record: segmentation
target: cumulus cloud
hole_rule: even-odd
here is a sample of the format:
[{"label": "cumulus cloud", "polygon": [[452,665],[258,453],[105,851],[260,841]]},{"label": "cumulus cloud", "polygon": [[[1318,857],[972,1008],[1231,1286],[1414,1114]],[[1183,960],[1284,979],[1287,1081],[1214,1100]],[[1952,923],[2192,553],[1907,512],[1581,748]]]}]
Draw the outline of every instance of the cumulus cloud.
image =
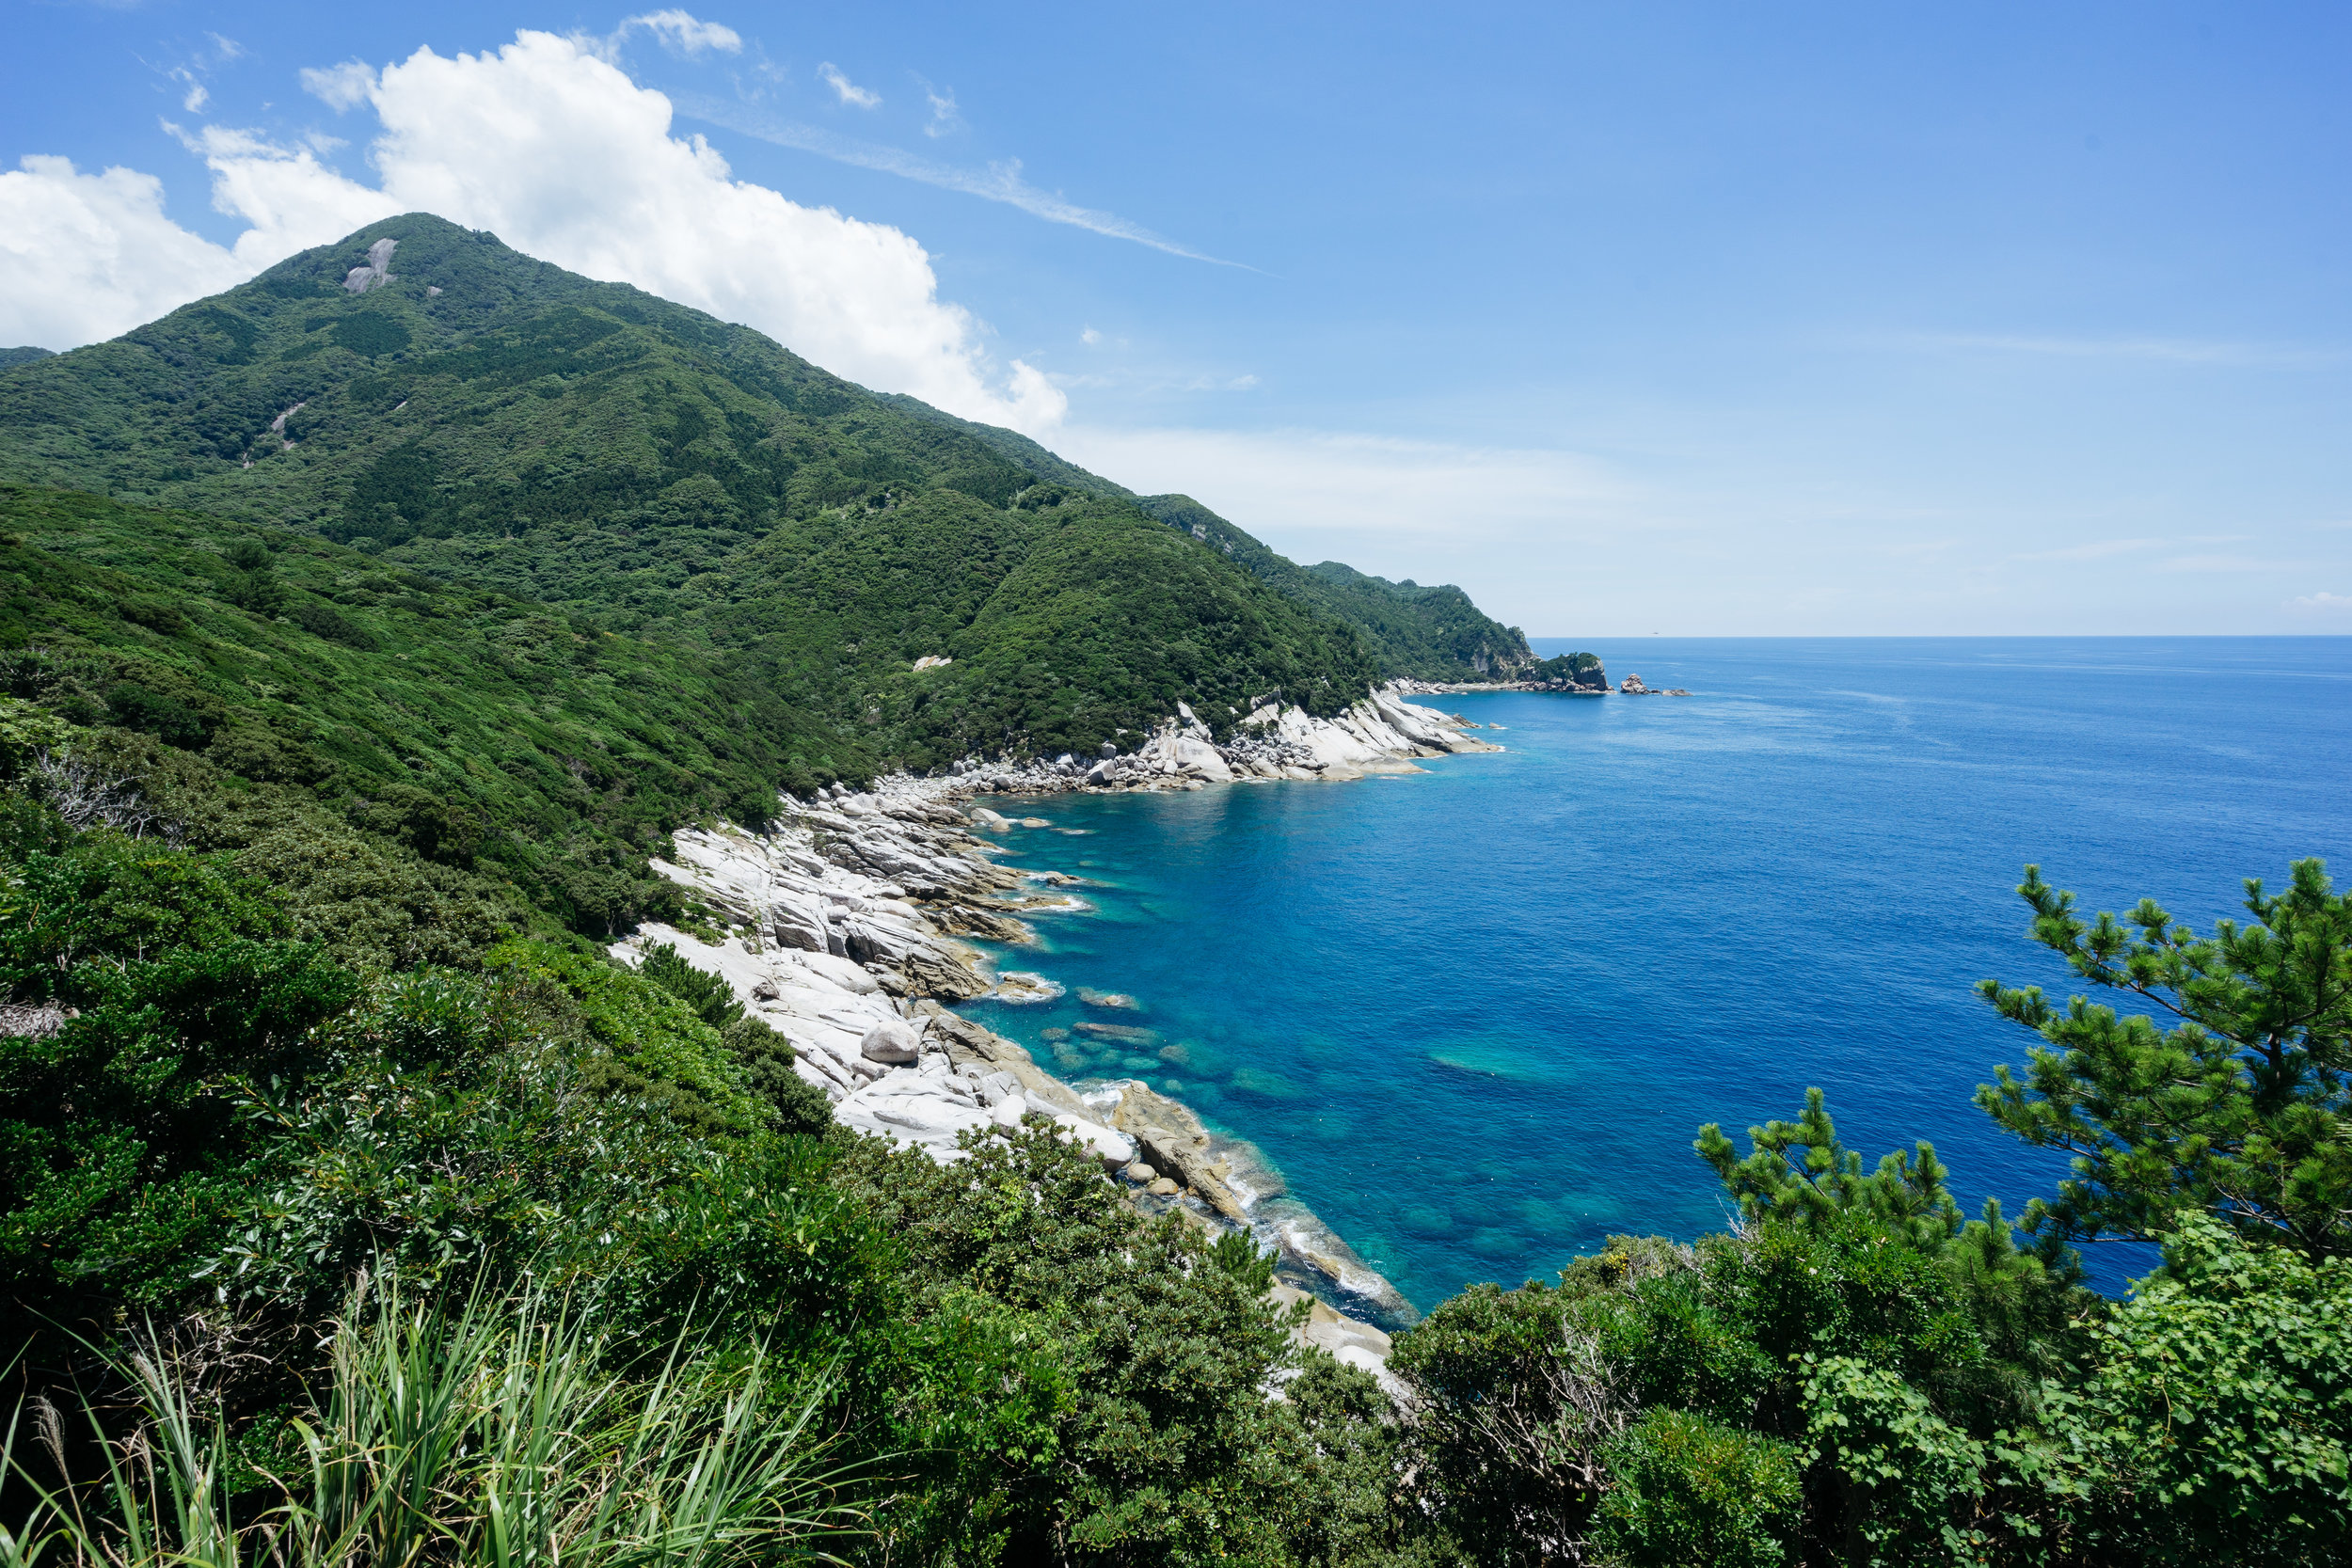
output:
[{"label": "cumulus cloud", "polygon": [[2286,602],[2286,609],[2303,612],[2324,612],[2335,614],[2352,613],[2352,595],[2341,595],[2324,591],[2297,596]]},{"label": "cumulus cloud", "polygon": [[248,276],[298,250],[336,240],[363,225],[404,210],[389,194],[355,183],[320,160],[311,145],[286,148],[249,131],[207,125],[192,135],[168,126],[190,150],[203,158],[213,172],[213,204],[217,211],[243,218],[249,227],[237,239],[230,254]]},{"label": "cumulus cloud", "polygon": [[227,250],[190,232],[166,215],[160,180],[121,166],[83,174],[65,157],[34,155],[24,157],[19,169],[0,173],[0,342],[66,348],[108,337],[203,294],[232,286],[253,271]]},{"label": "cumulus cloud", "polygon": [[518,249],[590,277],[623,281],[761,330],[829,370],[881,389],[908,392],[963,416],[1038,432],[1053,428],[1068,401],[1042,374],[1016,360],[1000,375],[980,348],[980,327],[962,309],[940,299],[928,253],[904,231],[788,201],[778,192],[734,179],[724,158],[702,137],[673,137],[669,99],[636,85],[588,41],[526,30],[501,51],[444,57],[426,48],[377,73],[347,65],[305,76],[306,87],[328,103],[371,103],[382,126],[370,152],[379,184],[355,182],[320,162],[311,147],[285,147],[252,133],[212,127],[181,137],[214,171],[214,205],[250,226],[230,249],[212,245],[167,219],[156,181],[125,169],[81,176],[63,159],[27,160],[24,171],[0,177],[0,339],[65,348],[115,333],[387,214],[420,210],[496,233]]},{"label": "cumulus cloud", "polygon": [[878,93],[855,85],[833,62],[826,62],[819,66],[818,75],[834,87],[843,104],[869,109],[879,106],[882,101]]}]

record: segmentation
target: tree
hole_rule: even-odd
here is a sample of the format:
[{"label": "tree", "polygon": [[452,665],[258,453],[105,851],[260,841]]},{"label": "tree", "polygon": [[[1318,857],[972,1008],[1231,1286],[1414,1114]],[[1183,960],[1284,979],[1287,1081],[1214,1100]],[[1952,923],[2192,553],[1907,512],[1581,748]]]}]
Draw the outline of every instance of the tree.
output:
[{"label": "tree", "polygon": [[2174,1231],[2185,1212],[2215,1212],[2252,1238],[2287,1243],[2312,1259],[2352,1253],[2352,1119],[2347,1119],[2347,1070],[2352,1070],[2352,903],[2334,892],[2318,859],[2295,862],[2291,888],[2273,897],[2257,879],[2245,883],[2249,926],[2223,919],[2205,939],[2146,898],[2123,919],[2104,911],[2088,927],[2074,912],[2074,895],[2051,889],[2032,865],[2018,891],[2034,912],[2033,935],[2087,980],[2150,1004],[2164,1022],[2073,996],[2060,1012],[2035,988],[2013,990],[1984,980],[1979,991],[2004,1016],[2042,1035],[2022,1079],[2003,1065],[1977,1102],[2027,1143],[2073,1151],[2074,1172],[2054,1201],[2033,1200],[2026,1228],[2070,1238],[2155,1238]]},{"label": "tree", "polygon": [[[1931,1251],[1963,1229],[1963,1211],[1944,1184],[1947,1172],[1925,1139],[1915,1145],[1916,1160],[1898,1149],[1883,1156],[1873,1174],[1863,1175],[1861,1153],[1845,1149],[1826,1108],[1822,1090],[1808,1088],[1805,1108],[1798,1122],[1774,1121],[1748,1130],[1753,1152],[1742,1162],[1717,1123],[1703,1125],[1693,1147],[1739,1202],[1742,1219],[1752,1225],[1772,1217],[1805,1226],[1857,1210],[1915,1243]],[[1791,1150],[1802,1150],[1801,1163],[1790,1160]]]}]

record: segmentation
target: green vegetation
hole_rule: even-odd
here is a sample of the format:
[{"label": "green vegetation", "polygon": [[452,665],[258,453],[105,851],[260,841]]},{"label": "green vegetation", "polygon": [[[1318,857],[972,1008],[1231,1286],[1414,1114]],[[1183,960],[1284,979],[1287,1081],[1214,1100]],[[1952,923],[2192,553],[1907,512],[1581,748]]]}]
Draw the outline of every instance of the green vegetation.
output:
[{"label": "green vegetation", "polygon": [[[1053,755],[1125,743],[1185,702],[1220,730],[1269,695],[1334,713],[1386,673],[1467,674],[1518,647],[1455,591],[1398,588],[1331,567],[1304,572],[1219,522],[1214,537],[1014,436],[842,383],[743,327],[522,258],[488,236],[419,215],[388,221],[108,343],[18,365],[0,381],[0,633],[10,695],[75,728],[78,767],[142,783],[144,808],[183,843],[232,852],[288,891],[294,931],[342,942],[373,967],[453,959],[499,927],[611,933],[676,904],[645,862],[676,826],[713,816],[762,822],[776,795],[977,755]],[[398,241],[390,282],[354,297],[340,281],[376,236]]]},{"label": "green vegetation", "polygon": [[1458,587],[1426,587],[1368,576],[1334,561],[1305,568],[1291,562],[1187,496],[1170,495],[1139,499],[1139,507],[1169,527],[1225,555],[1279,593],[1354,626],[1373,649],[1381,676],[1449,681],[1513,678],[1534,661],[1522,632],[1485,617]]},{"label": "green vegetation", "polygon": [[1537,682],[1562,682],[1597,690],[1605,689],[1606,677],[1602,660],[1597,656],[1588,652],[1577,652],[1534,662],[1520,672],[1518,678]]},{"label": "green vegetation", "polygon": [[[636,1346],[528,1290],[512,1305],[476,1294],[453,1310],[406,1307],[393,1279],[356,1293],[335,1324],[317,1390],[293,1420],[292,1481],[258,1477],[238,1465],[230,1430],[188,1358],[136,1354],[110,1369],[134,1394],[148,1449],[131,1456],[108,1450],[108,1413],[84,1402],[82,1430],[70,1432],[53,1405],[41,1407],[38,1456],[63,1475],[19,1469],[19,1484],[34,1500],[25,1529],[0,1542],[0,1560],[16,1568],[50,1561],[162,1563],[224,1568],[262,1560],[302,1568],[424,1560],[496,1568],[572,1563],[709,1568],[750,1561],[807,1560],[861,1521],[836,1499],[809,1401],[797,1411],[771,1395],[768,1368],[755,1353],[726,1379],[680,1377],[708,1348],[691,1336],[670,1346]],[[103,1481],[74,1488],[67,1444],[87,1438],[106,1451]],[[0,1451],[20,1465],[21,1429]]]},{"label": "green vegetation", "polygon": [[2270,896],[2258,880],[2248,884],[2249,927],[2226,921],[2203,939],[2146,899],[2122,921],[2105,912],[2088,927],[2073,914],[2072,896],[2048,888],[2032,866],[2020,892],[2033,909],[2035,940],[2063,956],[2078,976],[2154,1007],[2165,1023],[2076,998],[2060,1013],[2036,989],[2010,990],[1987,980],[1979,990],[2005,1017],[2035,1030],[2057,1049],[2036,1049],[2024,1080],[2003,1069],[1979,1101],[2003,1125],[2029,1142],[2074,1152],[2075,1176],[2028,1209],[2028,1227],[2069,1238],[2156,1237],[2171,1231],[2184,1212],[2217,1213],[2257,1240],[2280,1242],[2314,1259],[2352,1256],[2352,1106],[2345,1096],[2352,1067],[2352,987],[2347,987],[2343,956],[2352,944],[2352,900],[2333,894],[2318,861],[2296,863],[2289,891]]}]

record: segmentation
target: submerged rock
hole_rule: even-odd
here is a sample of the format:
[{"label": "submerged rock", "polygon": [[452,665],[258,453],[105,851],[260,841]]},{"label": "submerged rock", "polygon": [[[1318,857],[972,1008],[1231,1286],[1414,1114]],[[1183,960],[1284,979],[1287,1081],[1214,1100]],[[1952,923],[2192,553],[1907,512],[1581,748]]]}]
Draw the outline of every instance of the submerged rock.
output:
[{"label": "submerged rock", "polygon": [[1161,1037],[1156,1031],[1139,1026],[1109,1024],[1082,1020],[1073,1026],[1077,1033],[1130,1045],[1157,1046]]}]

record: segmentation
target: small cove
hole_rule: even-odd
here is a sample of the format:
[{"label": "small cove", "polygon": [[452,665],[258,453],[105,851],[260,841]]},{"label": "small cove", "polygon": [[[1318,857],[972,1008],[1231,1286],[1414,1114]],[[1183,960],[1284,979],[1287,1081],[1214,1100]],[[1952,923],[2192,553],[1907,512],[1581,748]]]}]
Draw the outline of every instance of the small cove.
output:
[{"label": "small cove", "polygon": [[[1597,646],[1613,674],[1691,689],[1688,699],[1485,694],[1426,700],[1501,729],[1505,753],[1438,759],[1414,778],[1042,799],[1018,808],[1052,825],[1007,833],[1009,864],[1075,874],[1079,909],[1036,914],[1041,942],[1001,955],[1061,990],[1047,1001],[964,1008],[1070,1078],[1138,1076],[1266,1153],[1293,1192],[1422,1308],[1479,1279],[1542,1277],[1617,1230],[1692,1235],[1724,1221],[1713,1180],[1690,1151],[1696,1125],[1793,1116],[1808,1084],[1824,1086],[1848,1143],[1871,1161],[1894,1144],[1931,1138],[1969,1206],[1994,1193],[2015,1212],[2063,1166],[1996,1131],[1968,1098],[1996,1062],[2021,1063],[2029,1038],[1994,1018],[1970,989],[1982,976],[2065,989],[2063,966],[2028,942],[2012,888],[2028,859],[2093,911],[2153,895],[2198,926],[2233,912],[2240,877],[2283,880],[2290,858],[2317,853],[2352,877],[2342,779],[2352,752],[2352,639],[1692,641]],[[2106,1247],[2091,1261],[2106,1289],[2146,1266],[2138,1249]]]}]

